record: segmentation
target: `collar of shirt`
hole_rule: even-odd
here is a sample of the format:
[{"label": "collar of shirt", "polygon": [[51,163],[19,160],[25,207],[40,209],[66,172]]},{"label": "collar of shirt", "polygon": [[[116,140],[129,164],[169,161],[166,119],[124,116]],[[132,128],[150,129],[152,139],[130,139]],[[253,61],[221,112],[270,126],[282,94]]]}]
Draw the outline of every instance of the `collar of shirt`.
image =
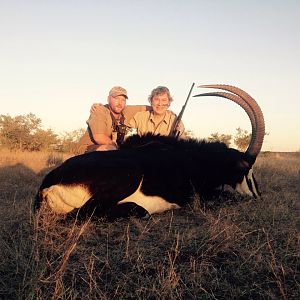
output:
[{"label": "collar of shirt", "polygon": [[[154,114],[152,109],[150,112],[149,110],[149,120],[151,121],[155,124],[156,124],[154,118]],[[159,123],[164,122],[166,124],[168,124],[167,117],[168,113],[167,115],[167,111],[166,111],[165,115],[161,122]]]}]

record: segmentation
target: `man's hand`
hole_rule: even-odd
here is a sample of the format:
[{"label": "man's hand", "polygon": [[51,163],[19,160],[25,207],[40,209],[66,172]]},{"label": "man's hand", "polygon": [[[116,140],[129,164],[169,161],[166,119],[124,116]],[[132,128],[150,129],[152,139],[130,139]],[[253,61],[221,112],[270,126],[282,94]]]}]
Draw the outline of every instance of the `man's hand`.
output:
[{"label": "man's hand", "polygon": [[107,135],[103,134],[93,134],[93,138],[98,145],[110,145],[117,148],[117,146],[115,142],[110,138]]},{"label": "man's hand", "polygon": [[91,106],[90,111],[91,115],[93,113],[97,110],[98,107],[103,106],[101,103],[95,103]]}]

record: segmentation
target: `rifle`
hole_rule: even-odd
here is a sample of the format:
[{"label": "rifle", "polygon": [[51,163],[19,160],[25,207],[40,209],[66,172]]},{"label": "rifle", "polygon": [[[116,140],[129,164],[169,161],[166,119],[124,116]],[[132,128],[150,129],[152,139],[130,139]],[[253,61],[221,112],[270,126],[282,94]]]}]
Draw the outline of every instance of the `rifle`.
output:
[{"label": "rifle", "polygon": [[186,107],[192,91],[195,84],[194,82],[191,87],[187,98],[185,103],[182,108],[179,114],[175,120],[174,121],[172,125],[172,127],[169,136],[176,137],[177,139],[180,133],[177,129],[180,122],[182,118],[182,116]]}]

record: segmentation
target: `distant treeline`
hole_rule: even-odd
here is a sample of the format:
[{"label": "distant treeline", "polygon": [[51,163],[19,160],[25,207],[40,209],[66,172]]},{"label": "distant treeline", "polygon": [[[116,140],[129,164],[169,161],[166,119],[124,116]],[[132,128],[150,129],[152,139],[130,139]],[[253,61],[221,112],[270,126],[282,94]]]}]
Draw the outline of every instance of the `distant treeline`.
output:
[{"label": "distant treeline", "polygon": [[[43,129],[42,123],[41,119],[36,116],[32,113],[25,115],[18,115],[13,117],[9,115],[0,115],[0,147],[12,150],[31,151],[54,151],[74,153],[79,140],[86,129],[82,128],[73,131],[60,134],[55,133],[52,129]],[[219,141],[223,142],[229,146],[232,144],[232,140],[238,150],[245,150],[249,144],[251,136],[247,131],[237,127],[235,136],[228,134],[213,133],[206,139],[209,141]],[[192,131],[188,130],[186,135],[193,137],[194,135]]]},{"label": "distant treeline", "polygon": [[9,115],[0,115],[0,147],[12,150],[31,151],[56,151],[73,153],[77,144],[85,129],[80,129],[60,134],[55,133],[52,129],[43,129],[41,118],[36,117],[34,114],[30,113],[26,115],[20,115],[13,117]]}]

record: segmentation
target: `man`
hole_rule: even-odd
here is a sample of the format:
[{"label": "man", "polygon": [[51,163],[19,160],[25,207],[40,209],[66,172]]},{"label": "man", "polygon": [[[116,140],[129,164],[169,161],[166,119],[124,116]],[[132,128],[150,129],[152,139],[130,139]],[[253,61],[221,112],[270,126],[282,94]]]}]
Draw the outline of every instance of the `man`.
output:
[{"label": "man", "polygon": [[[148,99],[151,105],[151,110],[138,112],[134,116],[129,122],[129,123],[132,128],[136,128],[137,134],[141,135],[145,134],[149,132],[155,134],[166,135],[170,135],[174,123],[177,117],[173,112],[168,109],[173,99],[168,88],[163,86],[158,86],[157,88],[153,89]],[[183,123],[180,121],[178,125],[177,130],[180,138],[185,138],[185,131]]]},{"label": "man", "polygon": [[116,150],[123,141],[127,129],[129,125],[129,121],[137,112],[146,111],[149,107],[142,105],[134,105],[126,107],[126,100],[128,99],[127,92],[125,89],[119,86],[115,86],[110,91],[107,100],[109,104],[103,105],[99,105],[96,109],[92,111],[88,120],[87,121],[88,128],[84,135],[79,142],[79,146],[77,150],[77,154],[80,154],[93,151],[99,151]]}]

